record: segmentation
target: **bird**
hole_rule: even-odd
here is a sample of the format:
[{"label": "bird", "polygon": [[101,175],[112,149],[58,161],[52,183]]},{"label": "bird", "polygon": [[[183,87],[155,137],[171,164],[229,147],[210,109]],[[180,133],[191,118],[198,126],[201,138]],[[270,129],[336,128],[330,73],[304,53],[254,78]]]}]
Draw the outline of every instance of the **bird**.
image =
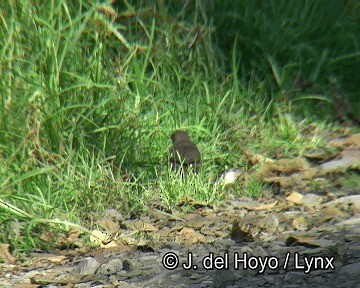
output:
[{"label": "bird", "polygon": [[194,172],[198,172],[201,164],[201,155],[199,150],[197,146],[191,141],[189,136],[187,132],[183,131],[176,131],[171,134],[171,139],[173,144],[169,151],[170,156],[169,159],[169,163],[173,171],[177,171],[181,168],[183,168],[183,172],[186,174],[191,166]]}]

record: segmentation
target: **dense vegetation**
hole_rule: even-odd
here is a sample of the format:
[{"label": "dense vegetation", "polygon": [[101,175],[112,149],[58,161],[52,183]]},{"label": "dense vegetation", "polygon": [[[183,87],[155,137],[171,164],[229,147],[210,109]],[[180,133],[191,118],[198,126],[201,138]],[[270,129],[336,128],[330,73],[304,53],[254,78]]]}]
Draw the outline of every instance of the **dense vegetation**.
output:
[{"label": "dense vegetation", "polygon": [[[356,1],[259,1],[175,1],[167,5],[164,1],[114,1],[55,1],[5,0],[0,2],[0,70],[2,76],[0,80],[0,228],[0,241],[10,243],[20,251],[27,251],[44,244],[39,236],[45,231],[63,229],[64,221],[87,225],[94,215],[112,207],[133,216],[147,209],[147,203],[160,200],[164,206],[174,207],[184,194],[206,204],[222,200],[222,190],[213,182],[224,169],[246,165],[241,152],[248,150],[272,156],[293,156],[322,143],[318,133],[333,121],[331,92],[340,90],[353,103],[353,107],[359,107],[359,80],[354,76],[360,74],[359,22],[360,6]],[[171,174],[167,166],[167,152],[170,145],[169,134],[176,129],[187,130],[203,154],[203,168],[200,174],[183,179]],[[301,74],[311,86],[294,90],[294,79]],[[244,192],[251,195],[260,190],[252,181]]]}]

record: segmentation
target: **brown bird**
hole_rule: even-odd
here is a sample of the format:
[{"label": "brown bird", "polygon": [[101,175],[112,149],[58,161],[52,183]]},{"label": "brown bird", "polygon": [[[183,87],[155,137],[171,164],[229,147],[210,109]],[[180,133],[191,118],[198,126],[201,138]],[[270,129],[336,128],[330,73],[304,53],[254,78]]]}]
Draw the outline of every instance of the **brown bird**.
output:
[{"label": "brown bird", "polygon": [[193,168],[194,172],[198,172],[201,164],[201,156],[199,151],[197,147],[190,139],[186,131],[176,131],[171,134],[171,138],[173,145],[169,151],[170,156],[169,163],[173,171],[177,171],[181,167],[183,167],[185,174],[190,166]]}]

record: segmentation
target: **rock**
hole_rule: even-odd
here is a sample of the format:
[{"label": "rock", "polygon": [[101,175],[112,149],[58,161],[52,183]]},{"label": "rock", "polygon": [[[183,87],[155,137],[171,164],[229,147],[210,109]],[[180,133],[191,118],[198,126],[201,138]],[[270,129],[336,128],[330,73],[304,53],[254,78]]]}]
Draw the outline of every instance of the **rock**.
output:
[{"label": "rock", "polygon": [[301,204],[307,207],[308,208],[315,208],[319,206],[323,199],[324,198],[318,195],[309,193],[309,194],[304,195],[304,197],[302,199]]},{"label": "rock", "polygon": [[224,269],[220,270],[216,270],[214,275],[213,282],[213,287],[216,288],[225,288],[230,285],[232,285],[234,284],[236,279],[234,274],[233,271],[227,269]]},{"label": "rock", "polygon": [[303,194],[293,191],[286,198],[286,200],[292,202],[296,204],[302,205],[308,208],[316,208],[319,206],[323,199],[321,196],[314,194],[311,193],[303,195]]},{"label": "rock", "polygon": [[340,268],[340,274],[344,274],[353,277],[351,278],[359,277],[360,279],[360,262],[355,262],[357,263],[354,263],[344,266]]},{"label": "rock", "polygon": [[360,150],[358,149],[348,149],[350,150],[345,150],[342,152],[340,154],[341,159],[337,159],[326,162],[318,166],[320,175],[324,175],[328,173],[331,173],[342,172],[351,167],[358,167],[360,164]]},{"label": "rock", "polygon": [[286,200],[292,202],[296,204],[301,204],[302,201],[304,197],[301,193],[294,191],[292,191],[286,198]]},{"label": "rock", "polygon": [[87,257],[81,261],[75,269],[74,272],[83,276],[86,276],[93,275],[98,268],[99,268],[100,264],[97,260],[91,257]]},{"label": "rock", "polygon": [[304,231],[308,230],[310,226],[308,221],[304,216],[300,216],[300,217],[295,218],[292,223],[292,226],[296,229],[300,231]]},{"label": "rock", "polygon": [[216,184],[227,185],[235,182],[242,173],[244,173],[244,170],[241,168],[233,168],[226,172],[224,172],[216,182]]},{"label": "rock", "polygon": [[356,210],[360,211],[360,195],[350,195],[352,196],[347,196],[336,199],[327,203],[327,206],[341,206],[345,208],[349,205],[353,205],[355,210]]},{"label": "rock", "polygon": [[102,265],[99,269],[97,275],[107,276],[114,275],[123,270],[123,259],[119,258],[114,258],[116,259],[112,259]]},{"label": "rock", "polygon": [[337,226],[351,226],[358,227],[359,224],[360,226],[360,216],[356,216],[354,217],[353,217],[349,219],[345,220],[335,224]]},{"label": "rock", "polygon": [[279,220],[273,213],[266,215],[266,217],[260,220],[259,223],[259,227],[266,230],[266,231],[274,233],[277,229],[279,225]]},{"label": "rock", "polygon": [[330,206],[326,204],[327,207],[326,207],[320,211],[322,216],[324,220],[329,220],[335,218],[345,218],[347,215],[332,205]]},{"label": "rock", "polygon": [[303,282],[307,277],[308,279],[309,275],[304,273],[305,272],[299,272],[291,271],[287,273],[286,272],[284,280],[287,282],[294,283]]}]

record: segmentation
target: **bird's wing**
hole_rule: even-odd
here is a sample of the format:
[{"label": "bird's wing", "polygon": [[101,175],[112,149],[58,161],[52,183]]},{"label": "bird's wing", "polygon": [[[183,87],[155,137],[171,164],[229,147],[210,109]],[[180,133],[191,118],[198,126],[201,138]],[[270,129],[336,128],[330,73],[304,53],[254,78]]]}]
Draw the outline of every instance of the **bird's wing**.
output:
[{"label": "bird's wing", "polygon": [[[184,162],[184,164],[190,164],[196,162],[200,162],[200,153],[195,144],[191,142],[187,142],[189,143],[182,143],[178,145],[174,145],[171,149],[171,153],[173,158],[176,162]],[[180,156],[180,161],[179,159]]]}]

